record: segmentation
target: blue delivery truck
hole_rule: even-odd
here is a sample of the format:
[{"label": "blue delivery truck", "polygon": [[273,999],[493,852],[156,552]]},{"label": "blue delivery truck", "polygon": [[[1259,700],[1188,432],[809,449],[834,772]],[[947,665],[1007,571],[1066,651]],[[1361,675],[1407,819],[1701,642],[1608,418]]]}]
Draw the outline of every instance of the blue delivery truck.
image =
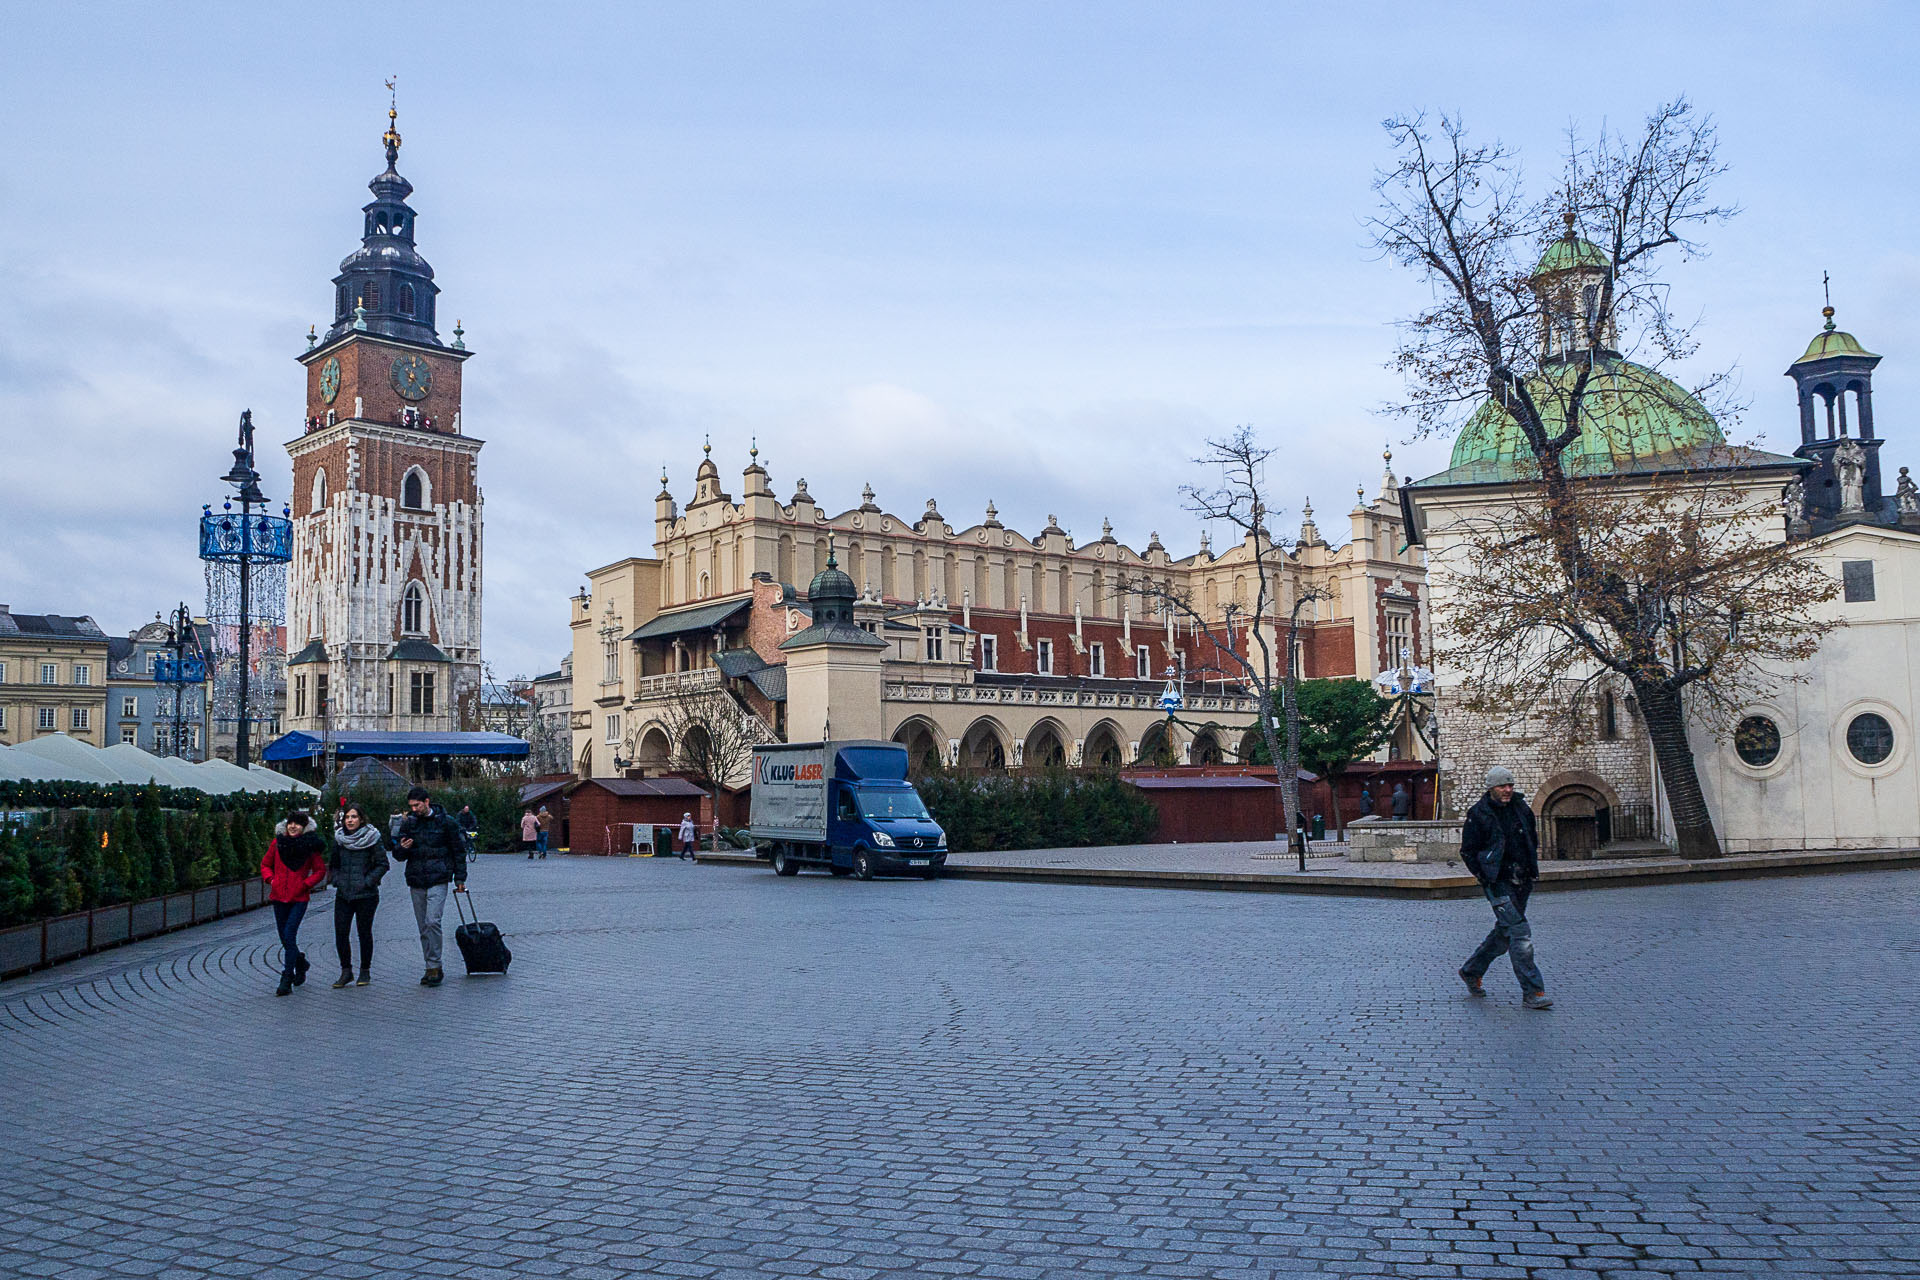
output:
[{"label": "blue delivery truck", "polygon": [[864,880],[877,875],[916,875],[935,879],[947,858],[946,838],[907,779],[907,750],[898,743],[864,740],[777,744],[754,747],[749,833],[778,875],[793,876],[804,866],[819,866]]}]

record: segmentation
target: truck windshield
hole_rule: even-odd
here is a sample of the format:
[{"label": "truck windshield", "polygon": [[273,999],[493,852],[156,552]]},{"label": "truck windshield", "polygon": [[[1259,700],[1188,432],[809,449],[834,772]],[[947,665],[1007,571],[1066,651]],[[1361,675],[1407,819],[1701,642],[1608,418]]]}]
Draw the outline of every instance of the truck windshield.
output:
[{"label": "truck windshield", "polygon": [[862,789],[858,791],[859,808],[862,816],[869,820],[903,819],[928,819],[930,815],[916,792],[909,788],[891,789]]}]

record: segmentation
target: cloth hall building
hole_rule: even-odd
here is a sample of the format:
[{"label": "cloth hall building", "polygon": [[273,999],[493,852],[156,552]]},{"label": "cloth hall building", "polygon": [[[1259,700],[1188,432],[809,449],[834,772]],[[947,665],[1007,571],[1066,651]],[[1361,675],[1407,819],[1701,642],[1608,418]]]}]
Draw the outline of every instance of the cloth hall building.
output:
[{"label": "cloth hall building", "polygon": [[[710,698],[743,715],[762,740],[878,737],[905,743],[914,760],[977,768],[1235,762],[1249,744],[1257,702],[1211,650],[1206,629],[1160,606],[1138,583],[1183,595],[1216,630],[1232,613],[1243,619],[1258,590],[1252,542],[1174,557],[1154,534],[1140,550],[1119,542],[1108,524],[1095,540],[1076,542],[1055,518],[1031,535],[1004,526],[991,502],[978,522],[957,528],[932,499],[912,518],[884,510],[868,487],[857,506],[831,513],[799,482],[783,500],[755,454],[741,474],[739,498],[727,492],[711,455],[701,460],[684,508],[663,482],[655,501],[654,553],[595,568],[572,605],[572,752],[581,777],[666,772],[675,760],[675,700]],[[1426,648],[1423,553],[1405,546],[1391,458],[1379,493],[1350,511],[1351,540],[1336,548],[1319,534],[1309,505],[1297,540],[1276,549],[1280,581],[1273,616],[1285,620],[1298,594],[1312,592],[1295,658],[1304,677],[1369,677]],[[1183,700],[1173,720],[1160,702],[1171,681]]]}]

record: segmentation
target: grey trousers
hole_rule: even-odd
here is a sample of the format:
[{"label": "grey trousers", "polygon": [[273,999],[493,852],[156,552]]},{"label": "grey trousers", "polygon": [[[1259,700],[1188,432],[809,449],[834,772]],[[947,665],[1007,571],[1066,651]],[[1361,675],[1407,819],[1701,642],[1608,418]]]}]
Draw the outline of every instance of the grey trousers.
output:
[{"label": "grey trousers", "polygon": [[436,969],[441,967],[442,949],[442,921],[449,885],[443,883],[426,887],[409,887],[426,968]]}]

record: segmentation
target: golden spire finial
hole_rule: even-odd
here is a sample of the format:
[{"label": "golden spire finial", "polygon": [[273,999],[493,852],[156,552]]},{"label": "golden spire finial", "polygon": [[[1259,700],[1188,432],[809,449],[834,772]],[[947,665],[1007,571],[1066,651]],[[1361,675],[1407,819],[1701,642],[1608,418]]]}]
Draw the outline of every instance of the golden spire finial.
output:
[{"label": "golden spire finial", "polygon": [[397,75],[388,79],[384,82],[390,93],[389,124],[383,136],[388,166],[390,170],[396,165],[398,151],[402,141],[401,136],[397,131]]}]

